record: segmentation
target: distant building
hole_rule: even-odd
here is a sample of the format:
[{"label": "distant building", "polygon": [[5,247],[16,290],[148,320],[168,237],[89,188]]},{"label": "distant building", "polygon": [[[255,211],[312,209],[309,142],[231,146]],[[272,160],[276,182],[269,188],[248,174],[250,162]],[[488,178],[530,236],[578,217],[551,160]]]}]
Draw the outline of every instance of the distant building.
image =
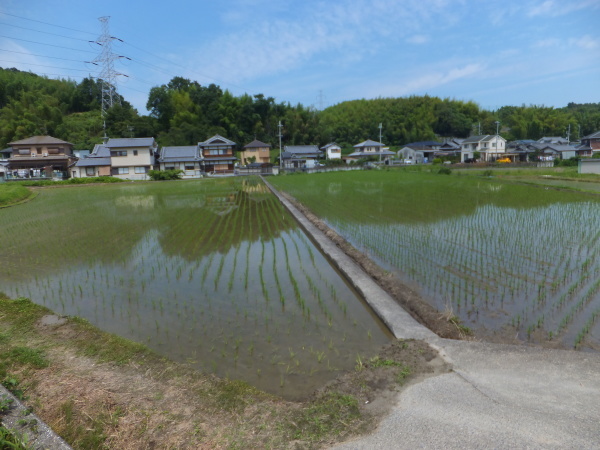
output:
[{"label": "distant building", "polygon": [[203,142],[198,143],[202,156],[204,172],[208,174],[233,174],[236,158],[234,155],[233,150],[236,145],[236,143],[219,135],[216,135]]},{"label": "distant building", "polygon": [[367,140],[355,145],[354,144],[355,151],[347,156],[346,159],[347,161],[356,160],[369,157],[377,157],[382,160],[385,160],[395,156],[395,153],[390,151],[386,148],[384,144],[371,140]]},{"label": "distant building", "polygon": [[502,157],[508,157],[512,159],[516,158],[516,154],[508,154],[506,150],[506,140],[498,135],[480,135],[476,136],[472,136],[461,142],[461,163],[468,159],[473,159],[475,152],[479,152],[481,156],[481,160],[490,162]]},{"label": "distant building", "polygon": [[600,131],[599,131],[581,138],[581,143],[578,149],[578,156],[596,156],[600,154]]},{"label": "distant building", "polygon": [[73,144],[50,136],[34,136],[29,138],[9,143],[12,149],[12,153],[8,161],[8,178],[64,178],[68,177],[69,167],[75,163],[76,159],[73,153]]},{"label": "distant building", "polygon": [[298,146],[285,146],[281,156],[283,168],[303,168],[322,158],[323,154],[316,145],[300,145]]},{"label": "distant building", "polygon": [[111,175],[122,179],[139,180],[144,180],[148,179],[148,171],[154,169],[155,157],[158,147],[153,137],[145,137],[143,138],[111,138],[103,145],[110,150],[111,166]]},{"label": "distant building", "polygon": [[96,144],[89,155],[78,160],[72,170],[72,177],[86,177],[109,176],[111,175],[111,162],[110,149],[103,144]]},{"label": "distant building", "polygon": [[326,158],[327,160],[341,159],[341,147],[337,144],[334,142],[326,145],[322,147],[321,148],[320,150],[325,152]]},{"label": "distant building", "polygon": [[202,175],[202,162],[203,160],[199,146],[176,146],[162,147],[157,158],[157,164],[160,170],[182,170],[182,178],[200,178]]},{"label": "distant building", "polygon": [[255,139],[255,140],[251,142],[243,147],[243,151],[239,152],[239,158],[242,164],[245,165],[252,163],[257,163],[266,164],[270,163],[270,155],[271,145],[260,141]]}]

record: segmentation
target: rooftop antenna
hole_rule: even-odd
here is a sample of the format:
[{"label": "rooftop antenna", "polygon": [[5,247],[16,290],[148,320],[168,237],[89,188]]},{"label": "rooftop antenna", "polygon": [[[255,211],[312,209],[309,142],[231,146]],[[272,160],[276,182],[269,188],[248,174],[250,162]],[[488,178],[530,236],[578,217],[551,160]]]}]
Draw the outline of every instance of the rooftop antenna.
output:
[{"label": "rooftop antenna", "polygon": [[101,80],[101,115],[105,118],[107,110],[116,104],[120,104],[120,99],[117,93],[116,84],[117,76],[121,75],[114,70],[114,60],[121,57],[112,53],[112,40],[120,40],[110,35],[108,24],[110,16],[103,16],[98,19],[102,25],[102,33],[95,43],[102,47],[100,55],[93,60],[93,64],[101,64],[102,68],[98,78]]}]

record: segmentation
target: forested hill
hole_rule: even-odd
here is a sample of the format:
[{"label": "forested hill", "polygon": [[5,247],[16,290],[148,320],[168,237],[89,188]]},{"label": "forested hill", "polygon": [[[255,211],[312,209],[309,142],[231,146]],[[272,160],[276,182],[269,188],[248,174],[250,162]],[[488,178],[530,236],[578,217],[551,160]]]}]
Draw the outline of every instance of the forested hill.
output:
[{"label": "forested hill", "polygon": [[[474,102],[423,96],[346,101],[321,111],[300,105],[292,105],[261,94],[235,96],[215,85],[203,86],[186,78],[175,77],[168,84],[151,88],[147,104],[151,115],[141,115],[122,97],[121,105],[111,108],[104,119],[109,137],[156,137],[160,145],[191,145],[218,133],[236,142],[240,147],[256,138],[278,147],[278,122],[283,123],[283,144],[324,144],[333,141],[349,147],[366,139],[379,139],[378,124],[382,123],[382,142],[394,146],[416,141],[438,139],[448,136],[465,137],[473,133],[494,134],[497,120],[501,123],[501,134],[508,139],[537,139],[543,136],[564,136],[570,124],[572,139],[600,130],[600,104],[570,104],[563,108],[536,106],[505,106],[496,111],[483,110]],[[34,135],[47,134],[74,143],[76,149],[90,149],[103,139],[103,122],[100,113],[100,83],[91,77],[79,81],[50,79],[14,69],[0,69],[0,149],[6,147],[9,142]]]}]

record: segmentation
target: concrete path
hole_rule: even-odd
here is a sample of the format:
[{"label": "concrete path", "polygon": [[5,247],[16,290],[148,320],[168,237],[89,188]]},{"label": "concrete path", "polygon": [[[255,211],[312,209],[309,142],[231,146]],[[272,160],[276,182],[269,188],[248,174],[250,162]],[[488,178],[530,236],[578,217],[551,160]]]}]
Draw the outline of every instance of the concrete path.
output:
[{"label": "concrete path", "polygon": [[551,350],[532,347],[503,345],[439,339],[437,343],[454,366],[454,372],[427,379],[408,388],[400,394],[391,413],[373,434],[341,445],[336,449],[397,449],[438,448],[442,449],[489,448],[507,449],[511,448],[546,449],[551,448],[600,449],[600,354],[560,350]]},{"label": "concrete path", "polygon": [[546,449],[551,448],[600,449],[600,354],[524,346],[504,345],[442,339],[418,323],[302,214],[267,183],[273,192],[373,308],[397,338],[411,338],[424,340],[437,349],[442,357],[453,366],[453,372],[429,378],[402,391],[391,413],[373,434],[336,446],[335,449],[402,449],[429,448],[450,449],[509,448]]}]

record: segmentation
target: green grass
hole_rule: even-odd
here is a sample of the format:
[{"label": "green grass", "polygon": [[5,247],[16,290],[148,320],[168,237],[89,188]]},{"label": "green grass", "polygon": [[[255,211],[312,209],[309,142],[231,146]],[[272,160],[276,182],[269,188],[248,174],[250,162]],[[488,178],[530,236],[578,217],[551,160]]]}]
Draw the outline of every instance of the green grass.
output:
[{"label": "green grass", "polygon": [[31,191],[24,186],[19,184],[11,183],[0,183],[0,208],[5,206],[9,206],[24,201],[32,195]]}]

